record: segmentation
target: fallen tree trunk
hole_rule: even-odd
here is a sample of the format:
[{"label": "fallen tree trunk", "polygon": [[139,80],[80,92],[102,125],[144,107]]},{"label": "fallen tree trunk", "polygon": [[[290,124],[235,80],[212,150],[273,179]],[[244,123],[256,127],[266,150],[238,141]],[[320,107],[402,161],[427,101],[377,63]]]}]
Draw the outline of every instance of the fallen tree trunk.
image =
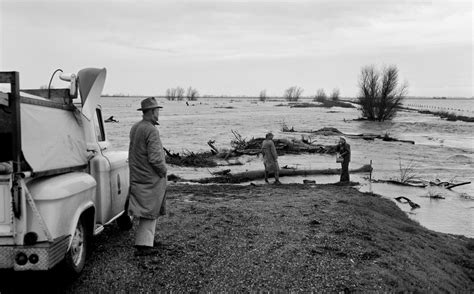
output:
[{"label": "fallen tree trunk", "polygon": [[469,184],[472,182],[461,182],[463,183],[451,184],[446,187],[446,189],[450,189],[455,187],[463,185]]},{"label": "fallen tree trunk", "polygon": [[395,180],[373,180],[373,182],[378,183],[385,183],[398,185],[405,186],[415,187],[420,188],[424,188],[428,186],[429,185],[419,182],[402,182]]},{"label": "fallen tree trunk", "polygon": [[351,138],[355,138],[367,140],[372,140],[379,139],[383,141],[390,142],[400,142],[412,144],[415,144],[415,142],[411,140],[403,140],[391,137],[387,135],[367,134],[345,134],[346,137]]},{"label": "fallen tree trunk", "polygon": [[470,182],[453,183],[449,182],[436,182],[430,181],[429,184],[433,186],[436,186],[448,189],[452,189],[452,188],[468,184],[472,183]]},{"label": "fallen tree trunk", "polygon": [[415,142],[410,140],[403,140],[391,137],[387,134],[382,135],[376,134],[345,134],[339,131],[338,129],[330,127],[326,127],[318,130],[295,130],[294,127],[289,128],[285,125],[282,129],[283,132],[290,132],[307,133],[315,135],[332,136],[339,136],[343,135],[349,138],[358,139],[371,140],[380,139],[384,141],[391,142],[393,141],[406,143],[415,144]]},{"label": "fallen tree trunk", "polygon": [[[182,181],[186,181],[199,183],[203,184],[210,183],[237,183],[248,182],[253,180],[264,179],[265,174],[264,170],[259,170],[255,171],[249,171],[240,173],[232,174],[228,173],[227,175],[215,177],[205,178],[194,180],[186,180],[182,179]],[[341,170],[340,168],[312,170],[302,170],[280,169],[280,177],[291,176],[298,176],[321,175],[333,175],[340,174]],[[370,172],[373,168],[369,165],[365,165],[359,168],[350,170],[350,173],[359,173]]]}]

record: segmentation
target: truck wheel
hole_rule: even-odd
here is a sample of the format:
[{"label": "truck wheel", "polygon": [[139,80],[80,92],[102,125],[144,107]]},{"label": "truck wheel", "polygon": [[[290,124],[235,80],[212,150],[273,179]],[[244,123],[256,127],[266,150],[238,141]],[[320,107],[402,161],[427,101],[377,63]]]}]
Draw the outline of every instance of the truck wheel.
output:
[{"label": "truck wheel", "polygon": [[79,220],[72,237],[72,242],[70,248],[66,254],[65,261],[65,266],[67,270],[73,274],[79,274],[84,267],[88,251],[89,241],[89,233],[86,227],[84,219],[81,217]]}]

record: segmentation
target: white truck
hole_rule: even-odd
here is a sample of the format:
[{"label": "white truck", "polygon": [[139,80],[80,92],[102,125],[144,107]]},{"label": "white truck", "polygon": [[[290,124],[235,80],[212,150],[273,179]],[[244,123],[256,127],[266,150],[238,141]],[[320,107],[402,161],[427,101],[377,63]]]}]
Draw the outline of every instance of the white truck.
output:
[{"label": "white truck", "polygon": [[[89,249],[91,237],[101,232],[105,226],[123,215],[129,184],[128,153],[124,151],[110,151],[99,102],[106,75],[106,69],[86,68],[75,74],[61,75],[61,79],[69,83],[68,89],[41,89],[19,90],[19,72],[0,72],[0,84],[10,84],[9,91],[0,92],[0,269],[11,269],[16,271],[35,270],[48,270],[60,263],[74,274],[82,272]],[[130,226],[129,222],[119,222],[119,226]]]}]

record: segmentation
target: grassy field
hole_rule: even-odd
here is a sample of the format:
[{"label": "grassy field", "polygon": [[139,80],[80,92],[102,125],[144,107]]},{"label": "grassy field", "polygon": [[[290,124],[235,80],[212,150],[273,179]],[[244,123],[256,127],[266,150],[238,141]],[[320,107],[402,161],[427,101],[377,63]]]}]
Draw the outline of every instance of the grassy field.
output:
[{"label": "grassy field", "polygon": [[[58,270],[46,274],[28,273],[2,273],[1,293],[13,291],[18,292],[25,290],[65,292],[154,292],[163,291],[186,292],[258,291],[327,292],[405,291],[412,292],[474,292],[474,239],[429,231],[408,218],[393,202],[375,195],[360,193],[355,188],[333,185],[313,185],[287,184],[281,185],[238,186],[226,185],[170,185],[168,192],[168,215],[159,220],[156,239],[162,243],[160,253],[154,256],[133,257],[133,231],[122,232],[113,224],[95,239],[95,247],[81,276],[73,280],[62,277]],[[29,281],[24,283],[14,281]]]}]

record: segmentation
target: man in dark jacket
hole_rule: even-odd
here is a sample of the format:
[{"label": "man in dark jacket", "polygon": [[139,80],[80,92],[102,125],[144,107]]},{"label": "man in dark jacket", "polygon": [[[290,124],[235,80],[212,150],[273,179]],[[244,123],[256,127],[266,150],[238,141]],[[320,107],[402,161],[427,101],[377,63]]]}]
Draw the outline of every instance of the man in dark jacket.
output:
[{"label": "man in dark jacket", "polygon": [[156,127],[158,124],[159,107],[154,97],[143,99],[140,110],[143,112],[143,119],[132,126],[130,133],[129,162],[130,174],[130,192],[128,212],[129,214],[138,218],[139,222],[135,238],[136,256],[147,255],[156,253],[157,249],[153,247],[156,227],[158,217],[165,214],[165,202],[166,180],[167,169],[165,162],[165,156],[158,129]]},{"label": "man in dark jacket", "polygon": [[338,156],[342,158],[341,167],[341,171],[340,182],[349,182],[350,180],[349,171],[348,166],[349,168],[349,163],[351,159],[351,151],[350,146],[346,141],[345,137],[340,137],[340,139],[336,149],[339,154]]}]

